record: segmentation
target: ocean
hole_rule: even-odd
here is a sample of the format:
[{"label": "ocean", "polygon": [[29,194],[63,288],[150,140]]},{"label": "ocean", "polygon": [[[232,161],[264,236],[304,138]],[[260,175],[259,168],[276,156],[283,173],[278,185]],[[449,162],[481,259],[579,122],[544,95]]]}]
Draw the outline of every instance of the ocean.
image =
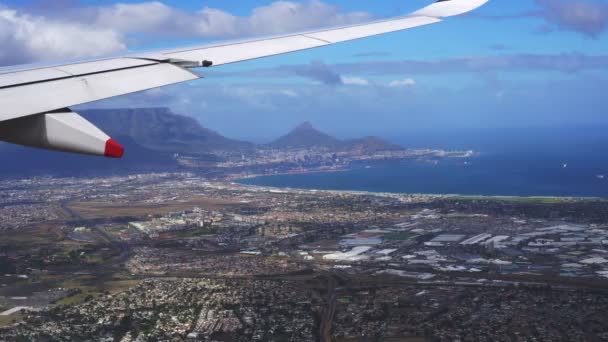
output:
[{"label": "ocean", "polygon": [[473,149],[480,152],[474,157],[465,159],[411,160],[357,164],[350,169],[342,172],[315,173],[265,176],[243,180],[239,183],[254,185],[308,189],[367,191],[374,192],[477,195],[490,196],[553,196],[576,197],[608,197],[608,133],[604,128],[586,128],[560,127],[562,128],[520,129],[480,134],[460,132],[451,138],[446,134],[416,138],[410,135],[406,138],[395,137],[391,140],[410,147],[441,147],[447,149]]}]

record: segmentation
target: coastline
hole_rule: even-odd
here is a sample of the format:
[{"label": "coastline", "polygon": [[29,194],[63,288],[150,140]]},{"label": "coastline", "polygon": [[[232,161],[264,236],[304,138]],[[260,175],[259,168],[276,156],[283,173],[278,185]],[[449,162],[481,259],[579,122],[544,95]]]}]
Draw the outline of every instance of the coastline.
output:
[{"label": "coastline", "polygon": [[[253,173],[242,176],[230,175],[225,180],[234,181],[250,179],[262,177],[281,176],[295,175],[312,174],[324,173],[345,172],[356,170],[358,168],[352,167],[352,164],[333,167],[322,167],[311,169],[295,169],[283,172],[270,173],[266,174],[259,174]],[[371,165],[383,162],[398,162],[418,160],[425,160],[424,157],[419,156],[417,157],[394,158],[376,159],[367,159],[355,160],[352,162],[366,162]],[[457,159],[468,158],[481,155],[480,152],[467,151],[464,155],[455,155],[443,156],[440,158],[453,159]],[[458,151],[452,153],[463,153]]]},{"label": "coastline", "polygon": [[230,177],[225,180],[232,184],[261,189],[296,191],[324,192],[366,195],[395,196],[414,196],[457,199],[468,200],[477,200],[516,201],[544,202],[549,203],[553,202],[576,201],[608,201],[608,197],[596,196],[574,196],[544,195],[492,195],[476,194],[454,193],[434,193],[391,191],[378,191],[316,188],[275,186],[243,183],[242,181],[265,177],[298,175],[321,174],[339,172],[348,172],[358,169],[350,167],[344,167],[337,169],[323,169],[305,170],[298,172],[283,172],[271,174],[253,174],[245,176],[240,176]]},{"label": "coastline", "polygon": [[[543,202],[547,203],[562,202],[582,202],[586,201],[593,202],[603,202],[608,201],[608,197],[576,196],[535,196],[537,195],[525,196],[493,195],[447,194],[425,193],[387,192],[375,191],[353,190],[324,189],[314,188],[302,188],[286,187],[270,186],[240,183],[238,180],[252,179],[257,177],[248,177],[230,181],[230,184],[242,187],[264,191],[289,191],[318,193],[322,192],[337,194],[362,195],[366,195],[388,197],[404,196],[413,197],[419,197],[462,200],[488,200],[514,202]],[[270,177],[273,175],[264,175],[260,177]],[[321,173],[319,172],[310,172],[313,173]]]},{"label": "coastline", "polygon": [[283,172],[274,173],[268,174],[251,174],[243,176],[230,176],[226,178],[226,180],[240,184],[238,181],[241,180],[252,179],[262,177],[282,176],[295,175],[301,175],[321,173],[347,172],[355,169],[354,168],[344,167],[339,168],[331,169],[314,169],[297,171]]},{"label": "coastline", "polygon": [[254,173],[243,175],[229,175],[224,179],[231,180],[248,179],[269,176],[277,176],[320,173],[340,172],[351,171],[357,169],[351,166],[357,163],[364,163],[370,165],[386,162],[398,162],[420,160],[424,160],[429,161],[439,159],[465,159],[479,156],[481,153],[473,150],[461,151],[456,151],[434,150],[429,149],[411,150],[406,149],[400,152],[409,152],[409,155],[372,157],[364,158],[355,158],[346,163],[333,166],[323,166],[315,168],[306,168],[294,169],[273,173]]}]

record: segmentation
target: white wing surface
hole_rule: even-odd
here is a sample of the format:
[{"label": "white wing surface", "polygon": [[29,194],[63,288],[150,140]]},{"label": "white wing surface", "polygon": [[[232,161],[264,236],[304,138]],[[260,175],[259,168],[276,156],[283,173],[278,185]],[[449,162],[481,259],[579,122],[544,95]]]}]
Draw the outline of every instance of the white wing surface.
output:
[{"label": "white wing surface", "polygon": [[[484,5],[488,0],[440,0],[407,16],[350,26],[272,37],[137,54],[120,57],[40,67],[23,66],[0,70],[0,140],[35,147],[71,152],[120,157],[123,152],[119,145],[83,118],[68,109],[72,106],[195,79],[200,77],[188,69],[194,68],[216,66],[325,46],[376,35],[399,31],[440,22],[443,18],[463,14]],[[82,139],[84,134],[92,139]],[[63,116],[70,119],[57,120]]]}]

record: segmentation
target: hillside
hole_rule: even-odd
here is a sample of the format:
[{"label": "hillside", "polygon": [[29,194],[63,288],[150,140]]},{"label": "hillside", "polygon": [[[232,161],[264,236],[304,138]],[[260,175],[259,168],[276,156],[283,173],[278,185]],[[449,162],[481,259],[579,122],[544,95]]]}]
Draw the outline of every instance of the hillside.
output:
[{"label": "hillside", "polygon": [[169,108],[142,108],[136,109],[88,110],[80,113],[111,136],[129,136],[137,143],[152,150],[173,153],[184,153],[202,155],[206,155],[215,151],[233,151],[248,150],[253,148],[253,144],[230,139],[223,136],[216,132],[203,127],[193,118],[174,114]]},{"label": "hillside", "polygon": [[341,140],[318,130],[309,122],[304,122],[285,135],[281,137],[269,144],[273,148],[280,149],[321,147],[338,151],[349,151],[356,150],[364,152],[371,152],[403,149],[402,147],[388,142],[378,137],[367,137],[358,139],[346,140]]},{"label": "hillside", "polygon": [[342,142],[335,138],[318,130],[309,122],[305,122],[295,128],[287,134],[281,137],[269,144],[271,147],[279,149],[298,148],[326,147],[327,148],[338,148],[341,146]]},{"label": "hillside", "polygon": [[34,149],[0,142],[0,174],[5,176],[56,175],[66,176],[71,175],[97,174],[102,175],[146,171],[167,171],[183,169],[172,155],[175,153],[190,156],[200,162],[213,162],[223,160],[213,153],[222,152],[239,155],[252,151],[257,147],[270,147],[283,150],[318,147],[337,152],[342,151],[351,151],[357,153],[373,153],[379,151],[403,149],[376,137],[369,137],[351,140],[341,140],[318,130],[309,122],[303,123],[285,135],[268,145],[259,145],[230,139],[203,127],[193,118],[177,115],[165,108],[146,108],[141,109],[90,110],[81,112],[84,116],[122,144],[125,148],[125,156],[119,160]]},{"label": "hillside", "polygon": [[359,150],[365,152],[390,151],[403,150],[403,147],[386,141],[386,140],[376,137],[371,136],[358,139],[348,140],[344,142],[348,149],[355,150]]}]

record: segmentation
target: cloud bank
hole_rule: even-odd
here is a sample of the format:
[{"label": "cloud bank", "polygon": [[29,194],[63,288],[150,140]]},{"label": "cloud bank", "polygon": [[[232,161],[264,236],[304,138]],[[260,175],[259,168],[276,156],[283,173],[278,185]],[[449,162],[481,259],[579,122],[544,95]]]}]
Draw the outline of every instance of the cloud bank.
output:
[{"label": "cloud bank", "polygon": [[10,9],[0,8],[0,65],[4,65],[36,61],[84,57],[94,55],[111,53],[127,49],[121,34],[113,30],[96,27],[90,27],[83,24],[57,21],[38,16],[32,16]]},{"label": "cloud bank", "polygon": [[[538,8],[518,13],[486,15],[474,13],[469,16],[490,20],[516,20],[524,18],[535,18],[542,19],[543,23],[537,30],[537,32],[544,33],[549,33],[557,30],[574,32],[594,38],[596,38],[608,29],[608,0],[534,0]],[[500,45],[498,49],[502,49]]]},{"label": "cloud bank", "polygon": [[304,2],[278,1],[266,6],[254,8],[251,15],[242,17],[217,9],[206,7],[194,12],[187,12],[158,1],[135,3],[120,3],[104,6],[54,5],[16,9],[0,5],[0,65],[95,56],[121,52],[134,42],[142,40],[146,41],[154,37],[172,37],[182,39],[201,39],[239,37],[285,33],[319,27],[351,24],[369,20],[372,15],[362,12],[342,13],[339,8],[327,4],[319,0],[310,0]]},{"label": "cloud bank", "polygon": [[605,1],[577,0],[537,0],[537,4],[543,9],[540,15],[544,17],[550,24],[561,30],[568,30],[578,32],[590,36],[595,37],[605,31],[608,26],[608,5]]},{"label": "cloud bank", "polygon": [[137,33],[149,33],[185,37],[225,37],[283,33],[302,29],[332,25],[342,25],[355,23],[370,19],[370,15],[362,12],[341,13],[337,7],[326,4],[318,0],[312,0],[305,2],[278,1],[266,6],[254,8],[251,15],[247,17],[239,17],[218,9],[206,7],[194,13],[186,12],[169,6],[157,1],[129,4],[121,3],[105,7],[89,8],[86,12],[90,22],[99,27],[113,27],[122,32]]},{"label": "cloud bank", "polygon": [[[495,56],[448,58],[433,60],[399,60],[389,61],[383,60],[352,63],[326,64],[320,62],[298,65],[286,65],[270,68],[246,70],[235,72],[214,71],[213,77],[287,78],[294,77],[302,77],[328,85],[338,85],[342,84],[351,85],[358,83],[361,85],[361,80],[352,79],[353,75],[378,76],[411,75],[446,75],[450,74],[493,75],[498,72],[554,72],[566,74],[571,74],[589,71],[602,71],[608,69],[608,55],[589,55],[577,53],[568,54],[516,54]],[[409,86],[413,85],[409,78],[404,80],[398,80],[393,85]],[[366,85],[371,83],[365,78]]]}]

